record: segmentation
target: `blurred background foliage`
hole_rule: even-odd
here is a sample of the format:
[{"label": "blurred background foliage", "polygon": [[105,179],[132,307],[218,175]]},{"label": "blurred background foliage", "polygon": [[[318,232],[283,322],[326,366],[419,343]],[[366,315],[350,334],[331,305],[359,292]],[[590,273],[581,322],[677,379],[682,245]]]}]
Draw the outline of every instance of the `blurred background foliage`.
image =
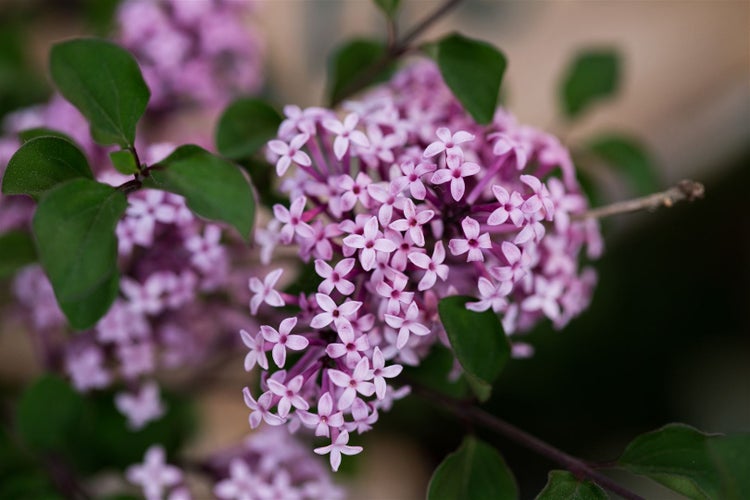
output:
[{"label": "blurred background foliage", "polygon": [[[695,2],[579,2],[471,1],[430,30],[435,34],[454,29],[494,43],[504,51],[510,63],[504,87],[507,105],[521,121],[557,132],[575,152],[602,133],[618,130],[645,145],[661,189],[686,176],[706,183],[706,200],[650,214],[627,215],[604,223],[606,253],[596,265],[600,279],[591,308],[560,333],[544,325],[529,335],[537,350],[533,359],[510,361],[487,406],[494,413],[575,455],[594,460],[613,460],[632,437],[676,420],[710,432],[750,431],[750,173],[750,5],[745,1]],[[386,30],[376,8],[366,2],[276,0],[259,2],[258,14],[268,46],[268,93],[277,104],[316,105],[323,101],[327,53],[352,35],[382,37]],[[44,100],[50,91],[44,69],[51,42],[73,34],[105,34],[109,29],[117,0],[6,0],[0,4],[0,115]],[[398,498],[421,496],[432,468],[461,442],[465,427],[414,396],[397,404],[365,441],[369,451],[349,466],[368,475],[358,479],[363,496]],[[614,47],[624,58],[618,98],[598,104],[584,116],[568,122],[556,100],[564,69],[581,48]],[[0,383],[4,396],[1,416],[6,424],[13,420],[18,392],[38,371],[25,334],[5,321],[0,328]],[[238,395],[244,382],[239,360],[224,384],[202,402],[203,434],[217,427],[234,439],[246,429],[246,412]],[[511,443],[483,435],[498,446],[519,481],[522,498],[530,498],[543,487],[552,464]],[[595,200],[605,203],[636,194],[642,185],[632,172],[624,177],[587,158],[580,159],[595,179]],[[407,26],[438,2],[405,0],[401,23]],[[6,445],[11,437],[0,434],[0,456],[4,465],[23,463]],[[228,439],[205,435],[195,448]],[[8,285],[2,284],[0,300],[8,303]],[[654,496],[668,497],[666,490],[654,485]],[[44,481],[26,479],[43,493]]]}]

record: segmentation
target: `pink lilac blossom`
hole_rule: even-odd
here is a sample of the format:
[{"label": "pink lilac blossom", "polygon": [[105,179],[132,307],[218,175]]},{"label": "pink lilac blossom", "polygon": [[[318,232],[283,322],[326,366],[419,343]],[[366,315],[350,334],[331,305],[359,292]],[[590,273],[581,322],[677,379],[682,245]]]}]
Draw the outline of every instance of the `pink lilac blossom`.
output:
[{"label": "pink lilac blossom", "polygon": [[158,445],[153,445],[145,453],[143,463],[132,465],[126,469],[125,475],[128,481],[141,487],[146,500],[163,500],[165,492],[177,486],[183,482],[183,472],[178,468],[165,462],[166,458],[164,448]]},{"label": "pink lilac blossom", "polygon": [[247,29],[247,22],[253,8],[253,2],[225,0],[128,0],[121,5],[117,14],[119,30],[117,41],[133,53],[138,60],[151,93],[150,105],[152,109],[167,109],[186,103],[217,109],[223,107],[233,96],[256,93],[261,87],[263,48],[261,40],[255,32]]},{"label": "pink lilac blossom", "polygon": [[[546,317],[559,329],[588,305],[596,279],[592,268],[579,269],[579,255],[586,247],[591,258],[601,250],[596,223],[575,221],[571,215],[586,209],[587,203],[576,181],[569,154],[555,139],[540,130],[518,124],[510,114],[498,108],[491,125],[477,125],[449,92],[434,64],[424,62],[403,70],[388,84],[364,96],[361,101],[346,103],[343,121],[333,110],[288,108],[276,141],[295,141],[294,155],[305,153],[310,163],[290,165],[280,188],[288,193],[290,210],[278,204],[271,226],[284,227],[282,239],[261,232],[259,240],[269,257],[277,245],[295,244],[303,260],[311,262],[319,280],[312,292],[284,298],[286,321],[294,321],[294,334],[305,339],[306,346],[292,360],[276,355],[262,373],[258,400],[245,388],[251,426],[286,423],[293,429],[304,426],[331,443],[314,450],[329,456],[332,469],[338,469],[342,455],[359,453],[362,448],[349,444],[350,435],[367,431],[382,412],[409,390],[392,386],[405,365],[418,365],[436,342],[448,344],[436,310],[440,298],[458,294],[478,297],[466,306],[474,311],[494,310],[500,317],[518,358],[532,355],[533,348],[515,338]],[[281,352],[275,337],[261,334],[274,324],[241,335],[249,349],[247,367],[262,362],[268,352]],[[274,164],[290,154],[276,143],[268,149],[268,159]],[[338,227],[327,235],[314,237],[296,227]],[[260,299],[251,313],[268,310]],[[257,281],[257,294],[266,298]]]}]

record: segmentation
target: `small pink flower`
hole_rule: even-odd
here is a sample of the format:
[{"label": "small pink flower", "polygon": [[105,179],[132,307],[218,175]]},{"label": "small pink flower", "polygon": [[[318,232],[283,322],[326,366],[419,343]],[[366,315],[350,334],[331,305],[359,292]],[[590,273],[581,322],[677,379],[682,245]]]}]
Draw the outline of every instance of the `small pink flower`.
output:
[{"label": "small pink flower", "polygon": [[350,329],[343,329],[337,333],[342,342],[340,343],[330,343],[326,348],[326,353],[331,358],[336,359],[346,355],[345,362],[348,367],[355,367],[362,357],[360,353],[367,351],[370,347],[368,339],[366,335],[360,335],[356,338],[354,328]]},{"label": "small pink flower", "polygon": [[342,430],[335,439],[333,439],[331,444],[323,447],[315,448],[314,452],[320,455],[330,454],[330,463],[333,471],[337,471],[341,463],[341,456],[342,454],[351,456],[359,453],[364,449],[360,446],[350,446],[347,444],[349,440],[349,434],[346,430]]},{"label": "small pink flower", "polygon": [[413,241],[419,246],[424,246],[425,240],[422,226],[432,219],[435,213],[434,210],[424,209],[417,212],[415,205],[410,199],[406,199],[402,208],[404,215],[404,219],[399,219],[390,223],[389,228],[403,232],[408,231]]},{"label": "small pink flower", "polygon": [[405,311],[399,315],[385,314],[386,323],[390,326],[399,330],[396,346],[399,349],[403,348],[408,342],[410,333],[420,336],[424,336],[430,334],[430,329],[419,321],[420,312],[416,303],[412,302]]},{"label": "small pink flower", "polygon": [[478,222],[470,217],[465,217],[462,222],[462,226],[466,239],[451,239],[449,243],[449,247],[453,255],[461,255],[468,252],[467,262],[478,261],[484,261],[484,257],[481,249],[487,249],[491,248],[491,241],[488,233],[484,233],[480,235],[480,226]]},{"label": "small pink flower", "polygon": [[310,157],[304,152],[300,150],[307,142],[310,137],[307,133],[297,134],[289,143],[279,140],[272,140],[268,142],[268,147],[271,151],[279,156],[276,166],[276,171],[278,176],[282,176],[285,174],[292,162],[302,166],[309,167],[312,163]]},{"label": "small pink flower", "polygon": [[425,175],[435,171],[436,165],[432,163],[423,162],[415,167],[414,162],[408,161],[401,164],[400,168],[404,176],[409,182],[409,187],[411,194],[415,199],[424,200],[426,196],[426,189],[421,179]]},{"label": "small pink flower", "polygon": [[323,119],[323,126],[324,128],[337,135],[333,147],[336,158],[340,160],[346,153],[350,146],[350,142],[367,149],[370,145],[369,138],[362,132],[355,129],[359,121],[358,114],[352,113],[345,118],[343,123],[333,118]]},{"label": "small pink flower", "polygon": [[284,269],[276,269],[267,275],[263,282],[255,277],[250,278],[249,285],[250,290],[255,293],[250,302],[250,308],[253,315],[257,314],[259,306],[264,302],[273,307],[281,307],[285,305],[285,301],[281,296],[274,288]]},{"label": "small pink flower", "polygon": [[166,463],[164,448],[158,445],[153,445],[146,451],[143,463],[129,466],[125,474],[128,481],[141,487],[147,500],[163,499],[164,490],[172,487],[178,484],[182,481],[182,473],[180,469]]},{"label": "small pink flower", "polygon": [[464,178],[479,173],[481,168],[478,164],[471,162],[464,162],[462,155],[448,154],[446,161],[447,168],[437,170],[433,175],[431,181],[434,184],[442,184],[450,181],[451,195],[455,201],[460,201],[465,192],[465,183]]},{"label": "small pink flower", "polygon": [[475,136],[469,132],[460,130],[452,134],[448,128],[444,127],[441,127],[436,130],[436,134],[439,140],[431,143],[425,150],[423,155],[426,159],[432,157],[444,151],[445,151],[449,154],[456,152],[457,145],[474,140]]},{"label": "small pink flower", "polygon": [[376,217],[372,217],[365,223],[362,235],[352,234],[343,239],[344,245],[354,249],[360,249],[360,260],[362,267],[365,271],[371,270],[375,265],[376,251],[391,253],[396,249],[396,245],[392,241],[381,237],[382,235],[378,229],[378,221]]},{"label": "small pink flower", "polygon": [[261,332],[258,332],[253,338],[246,330],[239,330],[243,343],[250,349],[244,360],[244,367],[246,371],[250,371],[256,364],[267,371],[269,367],[265,352],[265,341]]},{"label": "small pink flower", "polygon": [[304,410],[300,410],[296,412],[300,419],[306,426],[315,428],[315,435],[329,437],[330,435],[330,428],[338,429],[344,425],[343,413],[340,411],[333,413],[333,400],[330,393],[326,392],[320,397],[317,407],[317,415]]},{"label": "small pink flower", "polygon": [[115,397],[115,405],[119,411],[127,417],[128,421],[128,426],[133,430],[138,430],[144,427],[148,423],[159,418],[164,415],[165,408],[160,399],[160,393],[158,385],[152,381],[143,385],[136,394],[132,394],[125,392],[118,393]]},{"label": "small pink flower", "polygon": [[283,223],[281,230],[282,241],[287,244],[291,242],[295,233],[305,238],[313,237],[314,233],[311,227],[303,221],[303,214],[306,202],[306,196],[300,196],[294,200],[289,209],[279,204],[274,205],[273,209],[276,219]]},{"label": "small pink flower", "polygon": [[354,291],[355,287],[353,283],[345,278],[351,271],[355,264],[355,259],[351,258],[343,259],[333,268],[321,259],[315,260],[315,269],[317,274],[324,279],[318,287],[318,291],[324,294],[330,294],[334,288],[345,296],[351,295]]},{"label": "small pink flower", "polygon": [[316,293],[316,301],[319,307],[323,312],[319,313],[310,321],[310,328],[321,329],[333,323],[337,332],[353,329],[350,320],[362,305],[362,302],[348,300],[341,305],[337,305],[327,294]]},{"label": "small pink flower", "polygon": [[372,364],[373,382],[375,386],[375,393],[378,399],[384,399],[386,392],[386,378],[393,378],[399,375],[403,368],[401,365],[394,364],[387,367],[385,365],[385,359],[381,351],[378,347],[375,347],[372,358]]},{"label": "small pink flower", "polygon": [[371,396],[375,391],[375,387],[373,383],[368,381],[374,378],[369,367],[369,358],[363,357],[358,363],[351,375],[339,370],[329,369],[328,374],[333,384],[344,389],[340,397],[337,405],[340,410],[344,410],[350,407],[358,393],[367,396]]},{"label": "small pink flower", "polygon": [[251,429],[257,428],[263,421],[272,426],[277,426],[283,424],[286,420],[271,412],[270,409],[273,405],[273,392],[266,392],[261,395],[257,401],[253,398],[248,388],[246,386],[243,391],[244,402],[251,411],[249,418],[249,422]]},{"label": "small pink flower", "polygon": [[387,183],[374,183],[367,186],[369,196],[374,200],[380,203],[378,214],[378,219],[384,226],[391,222],[394,207],[401,208],[401,203],[406,200],[402,193],[406,188],[409,182],[406,177],[401,176]]},{"label": "small pink flower", "polygon": [[439,276],[444,282],[447,278],[449,273],[449,267],[443,263],[445,259],[445,250],[442,241],[438,240],[435,244],[432,259],[423,253],[417,252],[410,253],[408,257],[411,262],[420,269],[424,269],[425,273],[418,285],[418,290],[423,291],[431,288]]},{"label": "small pink flower", "polygon": [[286,360],[286,348],[297,351],[307,348],[309,343],[308,339],[300,335],[290,335],[291,331],[297,323],[297,317],[291,317],[281,321],[278,331],[269,326],[264,325],[259,328],[265,340],[273,344],[272,355],[274,361],[279,368],[283,368]]},{"label": "small pink flower", "polygon": [[309,409],[309,405],[305,399],[298,394],[302,387],[304,380],[303,375],[298,375],[285,384],[279,382],[270,377],[267,381],[269,389],[272,393],[280,398],[278,405],[278,413],[281,418],[285,418],[292,407],[303,410]]},{"label": "small pink flower", "polygon": [[493,226],[503,224],[509,219],[517,227],[521,225],[524,215],[520,208],[524,201],[520,193],[514,191],[512,194],[509,194],[506,189],[499,185],[493,185],[492,190],[500,206],[491,213],[486,223]]}]

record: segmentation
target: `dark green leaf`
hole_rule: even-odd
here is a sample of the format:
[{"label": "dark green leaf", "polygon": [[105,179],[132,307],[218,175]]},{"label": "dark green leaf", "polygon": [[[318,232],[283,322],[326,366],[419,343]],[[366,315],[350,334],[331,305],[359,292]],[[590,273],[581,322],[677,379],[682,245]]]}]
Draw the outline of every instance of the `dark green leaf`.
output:
[{"label": "dark green leaf", "polygon": [[110,42],[97,39],[76,39],[56,44],[52,49],[50,57],[50,71],[53,80],[63,96],[75,106],[89,121],[93,138],[101,144],[117,144],[123,147],[133,146],[135,139],[136,124],[145,111],[150,94],[137,63],[132,55],[124,49]]},{"label": "dark green leaf", "polygon": [[29,448],[38,452],[61,452],[76,444],[72,442],[71,430],[75,428],[83,412],[83,398],[65,381],[53,375],[43,375],[23,392],[17,410],[17,425],[20,436]]},{"label": "dark green leaf", "polygon": [[619,464],[633,473],[646,476],[690,498],[697,499],[744,499],[750,497],[750,477],[747,473],[750,468],[750,434],[727,436],[705,434],[691,427],[681,424],[670,424],[662,428],[640,436],[630,443],[619,460]]},{"label": "dark green leaf", "polygon": [[[363,39],[357,39],[348,42],[334,51],[329,60],[328,93],[330,103],[336,103],[360,89],[359,86],[362,79],[370,71],[372,66],[385,54],[385,45],[379,41]],[[385,80],[392,70],[392,65],[382,69],[378,74],[367,83],[374,83]]]},{"label": "dark green leaf", "polygon": [[33,220],[33,227],[39,258],[53,287],[58,302],[73,328],[84,329],[93,326],[107,311],[117,295],[119,279],[117,268],[117,239],[115,235],[115,226],[125,210],[128,202],[122,193],[109,186],[86,179],[75,179],[64,183],[50,191],[41,200]]},{"label": "dark green leaf", "polygon": [[427,496],[428,500],[467,500],[508,499],[519,498],[518,489],[513,476],[499,453],[491,446],[472,436],[467,436],[457,451],[447,456],[435,471],[429,483]]},{"label": "dark green leaf", "polygon": [[593,103],[613,96],[618,91],[621,68],[619,54],[613,50],[604,49],[587,51],[578,54],[567,70],[559,90],[562,108],[569,119],[576,117]]},{"label": "dark green leaf", "polygon": [[43,127],[32,128],[23,130],[18,133],[19,139],[24,143],[29,141],[38,137],[43,137],[47,136],[56,137],[67,140],[69,142],[76,144],[76,142],[68,135],[60,131]]},{"label": "dark green leaf", "polygon": [[634,139],[619,135],[610,134],[595,138],[589,145],[589,149],[592,153],[624,175],[638,195],[650,194],[659,189],[660,185],[657,170],[643,147]]},{"label": "dark green leaf", "polygon": [[35,262],[36,258],[36,254],[33,241],[31,237],[26,231],[11,231],[0,235],[0,279],[8,277],[22,267]]},{"label": "dark green leaf", "polygon": [[209,153],[195,146],[183,146],[159,164],[161,168],[151,171],[151,178],[146,181],[145,186],[166,190],[184,196],[189,208],[199,215],[208,219],[227,222],[237,229],[243,238],[249,238],[254,221],[255,203],[252,188],[245,177],[237,166],[223,159]]},{"label": "dark green leaf", "polygon": [[443,299],[439,302],[438,309],[440,317],[457,359],[463,368],[468,382],[481,400],[488,399],[491,386],[510,357],[510,346],[497,315],[491,311],[476,312],[466,309],[466,303],[475,300],[469,297],[451,296]]},{"label": "dark green leaf", "polygon": [[445,82],[469,114],[480,124],[486,124],[492,121],[497,105],[500,87],[506,66],[506,60],[503,54],[492,45],[482,41],[467,38],[459,34],[455,33],[443,38],[435,44],[433,48],[440,71]]},{"label": "dark green leaf", "polygon": [[469,389],[465,376],[454,381],[450,380],[450,376],[453,369],[455,357],[452,351],[440,344],[436,344],[431,348],[428,356],[420,361],[419,366],[405,366],[404,371],[408,379],[413,381],[420,385],[455,398],[465,398]]},{"label": "dark green leaf", "polygon": [[108,153],[109,155],[114,167],[121,173],[127,175],[135,174],[138,170],[138,166],[134,154],[129,150],[119,150]]},{"label": "dark green leaf", "polygon": [[22,145],[9,161],[3,180],[2,190],[3,194],[27,194],[37,199],[48,190],[65,181],[81,177],[92,179],[93,175],[85,157],[81,151],[69,141],[56,137],[46,136],[33,139]]},{"label": "dark green leaf", "polygon": [[577,479],[572,473],[566,471],[552,470],[548,476],[548,481],[545,487],[536,498],[536,500],[606,500],[608,497],[604,490],[594,483]]},{"label": "dark green leaf", "polygon": [[262,100],[249,98],[245,98],[234,101],[224,111],[219,121],[216,131],[216,143],[217,149],[223,156],[233,159],[248,158],[265,145],[268,141],[276,136],[282,117],[274,108]]},{"label": "dark green leaf", "polygon": [[377,6],[385,13],[388,18],[394,18],[400,6],[400,0],[374,0]]}]

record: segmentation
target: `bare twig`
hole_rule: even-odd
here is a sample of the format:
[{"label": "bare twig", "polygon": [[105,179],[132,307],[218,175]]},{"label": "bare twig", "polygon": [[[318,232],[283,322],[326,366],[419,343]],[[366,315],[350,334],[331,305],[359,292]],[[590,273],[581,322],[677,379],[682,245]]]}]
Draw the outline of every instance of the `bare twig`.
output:
[{"label": "bare twig", "polygon": [[602,218],[614,215],[645,210],[655,210],[660,207],[671,207],[676,203],[683,200],[691,202],[697,199],[703,198],[705,190],[703,184],[690,180],[682,180],[675,186],[665,191],[634,199],[615,203],[587,211],[579,214],[575,214],[570,217],[574,220],[582,220],[590,218]]},{"label": "bare twig", "polygon": [[405,34],[402,38],[397,40],[393,43],[389,43],[386,52],[348,85],[344,87],[343,91],[331,103],[332,107],[335,107],[348,97],[363,89],[369,85],[376,79],[379,74],[399,58],[411,50],[411,43],[415,40],[425,31],[437,21],[464,0],[448,0],[426,17]]},{"label": "bare twig", "polygon": [[561,465],[580,479],[589,479],[604,488],[628,500],[644,500],[642,497],[617,483],[607,476],[597,471],[581,459],[574,457],[501,419],[475,406],[467,405],[463,402],[450,398],[423,387],[412,385],[413,392],[437,404],[458,417],[491,430]]}]

